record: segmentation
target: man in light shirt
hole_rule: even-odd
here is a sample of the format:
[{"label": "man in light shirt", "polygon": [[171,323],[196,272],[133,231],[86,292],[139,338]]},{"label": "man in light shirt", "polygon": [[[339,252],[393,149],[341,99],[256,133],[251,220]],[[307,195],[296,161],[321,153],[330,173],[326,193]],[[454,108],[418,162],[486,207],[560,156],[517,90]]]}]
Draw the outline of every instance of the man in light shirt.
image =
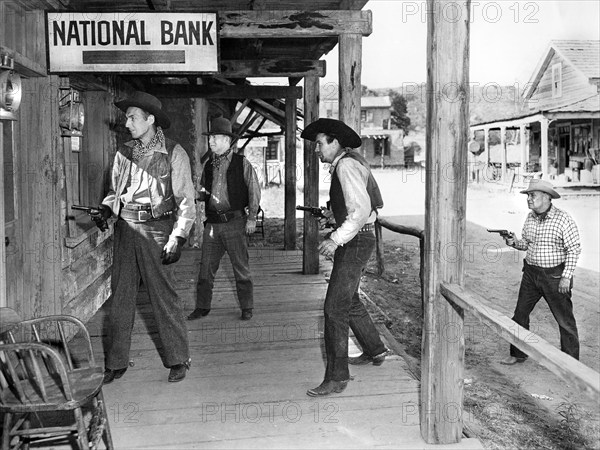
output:
[{"label": "man in light shirt", "polygon": [[114,104],[126,114],[126,126],[133,139],[123,144],[116,153],[112,169],[110,191],[98,208],[101,212],[92,218],[101,230],[107,229],[107,219],[114,215],[118,219],[114,227],[114,242],[108,336],[104,380],[105,385],[123,376],[129,364],[129,355],[138,289],[141,279],[147,289],[162,346],[163,365],[170,369],[168,382],[183,381],[190,366],[188,338],[182,302],[176,291],[173,264],[180,258],[182,247],[196,218],[195,197],[189,158],[182,146],[165,137],[162,130],[170,127],[170,121],[157,97],[138,91],[129,98]]},{"label": "man in light shirt", "polygon": [[[307,395],[316,397],[342,392],[350,379],[348,364],[367,364],[382,365],[387,351],[365,307],[360,300],[358,290],[361,276],[375,247],[374,224],[377,217],[377,209],[383,206],[381,195],[367,162],[354,149],[362,145],[360,136],[343,122],[335,119],[320,118],[306,127],[300,136],[317,144],[315,150],[321,161],[331,164],[330,209],[323,213],[335,222],[336,229],[319,245],[320,254],[333,258],[333,265],[324,305],[325,330],[324,334],[327,362],[324,380],[318,387],[308,390]],[[348,347],[349,327],[353,331],[363,352],[359,357],[348,358]]]},{"label": "man in light shirt", "polygon": [[[571,292],[573,284],[573,275],[581,249],[577,226],[569,214],[551,204],[553,199],[561,198],[548,181],[537,179],[532,179],[527,189],[520,192],[527,195],[528,206],[531,210],[524,224],[521,239],[516,239],[514,233],[504,237],[506,244],[518,250],[526,251],[522,278],[517,303],[512,320],[524,328],[529,329],[529,316],[539,300],[544,297],[559,326],[561,350],[574,358],[579,360],[579,338],[571,298]],[[510,345],[510,356],[500,363],[510,365],[526,361],[527,355],[516,347]]]}]

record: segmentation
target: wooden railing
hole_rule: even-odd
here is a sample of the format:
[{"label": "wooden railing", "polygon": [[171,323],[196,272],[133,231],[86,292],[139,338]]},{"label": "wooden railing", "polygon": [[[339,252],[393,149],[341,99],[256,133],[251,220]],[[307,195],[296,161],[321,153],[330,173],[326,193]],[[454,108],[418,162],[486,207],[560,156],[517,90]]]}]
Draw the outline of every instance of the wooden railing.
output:
[{"label": "wooden railing", "polygon": [[[512,319],[493,308],[485,298],[457,284],[441,283],[440,290],[443,297],[450,302],[471,313],[482,323],[487,326],[500,337],[529,355],[533,359],[567,382],[573,385],[596,400],[600,400],[600,374],[582,363],[563,352],[536,334],[516,324]],[[421,286],[423,295],[423,265],[424,231],[417,228],[395,224],[381,217],[376,221],[376,233],[377,243],[376,251],[378,270],[380,274],[384,273],[382,228],[401,234],[410,235],[419,238],[420,244],[420,274]]]}]

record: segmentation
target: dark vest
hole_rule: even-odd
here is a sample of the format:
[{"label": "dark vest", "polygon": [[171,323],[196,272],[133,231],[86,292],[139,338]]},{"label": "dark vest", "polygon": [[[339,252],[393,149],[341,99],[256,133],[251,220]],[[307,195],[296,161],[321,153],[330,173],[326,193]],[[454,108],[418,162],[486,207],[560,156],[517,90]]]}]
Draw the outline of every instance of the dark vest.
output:
[{"label": "dark vest", "polygon": [[[232,157],[226,176],[227,180],[228,200],[232,210],[243,210],[249,203],[248,187],[245,182],[244,177],[244,156],[233,152]],[[212,191],[214,173],[214,169],[210,160],[206,162],[202,176],[201,183],[207,190]],[[208,212],[209,204],[210,195],[205,198],[205,207]]]},{"label": "dark vest", "polygon": [[[345,221],[348,214],[340,181],[335,170],[332,175],[329,196],[330,194],[331,206],[335,220],[338,227]],[[371,203],[371,211],[375,211],[383,206],[383,200],[379,189],[377,183],[372,174],[368,163],[361,155],[354,151],[348,151],[340,160],[344,158],[349,157],[357,161],[369,170],[369,178],[367,184],[367,190]]]}]

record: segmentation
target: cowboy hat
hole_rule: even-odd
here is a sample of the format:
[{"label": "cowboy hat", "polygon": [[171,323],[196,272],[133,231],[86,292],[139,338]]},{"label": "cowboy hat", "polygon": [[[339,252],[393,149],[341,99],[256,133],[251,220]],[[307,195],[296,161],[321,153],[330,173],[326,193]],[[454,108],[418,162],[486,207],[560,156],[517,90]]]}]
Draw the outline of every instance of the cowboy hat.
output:
[{"label": "cowboy hat", "polygon": [[561,197],[553,188],[553,187],[548,181],[539,179],[531,179],[528,188],[519,192],[525,194],[535,191],[540,191],[549,194],[552,198],[556,199]]},{"label": "cowboy hat", "polygon": [[211,121],[210,131],[201,133],[204,135],[210,136],[211,135],[225,135],[234,138],[238,137],[232,131],[232,126],[231,122],[227,119],[222,117],[218,117]]},{"label": "cowboy hat", "polygon": [[114,103],[118,108],[125,112],[127,112],[128,107],[137,107],[155,116],[157,125],[164,129],[170,128],[170,120],[166,113],[162,109],[162,104],[159,99],[152,95],[141,91],[135,91],[131,97]]},{"label": "cowboy hat", "polygon": [[329,135],[336,138],[342,147],[359,148],[362,144],[360,136],[351,128],[343,122],[339,120],[328,118],[320,118],[305,127],[301,134],[302,138],[312,141],[316,141],[317,134],[322,133]]}]

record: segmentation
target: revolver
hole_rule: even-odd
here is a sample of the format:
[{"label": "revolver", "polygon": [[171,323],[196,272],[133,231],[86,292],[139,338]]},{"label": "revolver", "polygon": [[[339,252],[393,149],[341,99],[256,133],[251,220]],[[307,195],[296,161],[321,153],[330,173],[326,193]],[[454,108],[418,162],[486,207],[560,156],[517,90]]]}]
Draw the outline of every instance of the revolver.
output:
[{"label": "revolver", "polygon": [[[322,218],[327,220],[328,219],[323,212],[322,208],[311,206],[296,206],[296,209],[308,212],[314,217],[318,219]],[[331,223],[327,222],[325,225],[325,228],[330,228],[335,226]]]},{"label": "revolver", "polygon": [[103,233],[104,231],[108,230],[108,224],[106,220],[102,215],[102,211],[99,208],[81,205],[72,205],[71,209],[83,211],[87,213],[100,229]]},{"label": "revolver", "polygon": [[84,211],[85,212],[89,215],[97,215],[101,213],[101,212],[98,208],[81,205],[73,205],[72,204],[71,209]]},{"label": "revolver", "polygon": [[492,233],[496,233],[500,234],[501,237],[506,238],[510,237],[512,234],[513,233],[509,231],[504,229],[487,229],[488,232]]},{"label": "revolver", "polygon": [[296,209],[308,212],[312,215],[317,218],[326,218],[326,217],[323,213],[322,209],[318,207],[308,206],[296,206]]}]

